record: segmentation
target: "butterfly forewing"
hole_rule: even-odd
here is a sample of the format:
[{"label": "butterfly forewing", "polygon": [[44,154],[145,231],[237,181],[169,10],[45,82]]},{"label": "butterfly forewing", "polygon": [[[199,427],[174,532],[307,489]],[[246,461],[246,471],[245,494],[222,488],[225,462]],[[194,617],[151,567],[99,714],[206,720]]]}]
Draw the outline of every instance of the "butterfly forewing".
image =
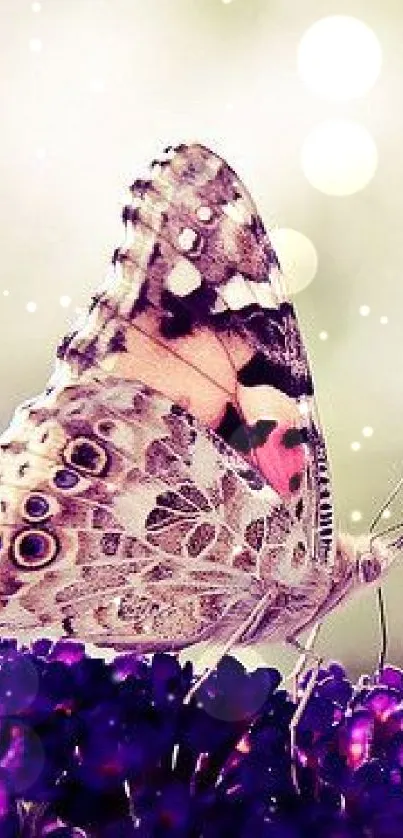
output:
[{"label": "butterfly forewing", "polygon": [[333,518],[325,444],[315,410],[312,381],[294,310],[285,296],[277,260],[251,198],[230,167],[209,150],[197,145],[179,147],[168,160],[153,168],[150,180],[132,184],[133,203],[125,209],[126,243],[115,252],[112,272],[79,324],[59,344],[55,371],[44,393],[20,407],[0,447],[2,630],[37,624],[107,644],[146,649],[179,648],[199,639],[229,637],[267,595],[265,614],[244,636],[281,637],[308,621],[328,583],[334,561]]}]

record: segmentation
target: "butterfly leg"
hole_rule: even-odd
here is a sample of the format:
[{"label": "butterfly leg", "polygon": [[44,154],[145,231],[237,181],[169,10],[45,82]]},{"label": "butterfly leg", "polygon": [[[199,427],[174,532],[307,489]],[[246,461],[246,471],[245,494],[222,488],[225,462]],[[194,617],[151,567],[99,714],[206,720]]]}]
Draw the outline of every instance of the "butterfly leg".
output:
[{"label": "butterfly leg", "polygon": [[300,792],[297,773],[298,759],[298,755],[296,741],[296,734],[298,725],[316,685],[321,661],[318,659],[311,673],[307,684],[290,723],[290,735],[291,757],[291,774],[293,783],[297,791]]},{"label": "butterfly leg", "polygon": [[125,793],[127,797],[128,801],[129,815],[134,827],[138,828],[139,823],[134,807],[132,798],[132,794],[131,781],[125,780],[124,785]]},{"label": "butterfly leg", "polygon": [[375,674],[378,678],[382,673],[384,667],[388,646],[388,631],[384,595],[380,586],[377,590],[377,598],[380,629],[380,647],[377,670]]},{"label": "butterfly leg", "polygon": [[297,661],[297,662],[290,674],[283,679],[285,681],[292,680],[292,692],[293,700],[297,702],[298,692],[298,682],[301,674],[306,666],[308,659],[312,658],[316,664],[320,665],[321,659],[314,653],[313,649],[319,633],[322,623],[318,621],[313,627],[309,635],[305,646],[299,643],[297,639],[292,636],[286,638],[286,642],[298,650],[301,654]]},{"label": "butterfly leg", "polygon": [[[263,617],[265,611],[268,604],[273,599],[273,593],[270,591],[261,598],[248,616],[236,630],[232,632],[230,636],[222,648],[218,649],[209,663],[206,670],[197,679],[188,692],[184,699],[184,704],[188,704],[201,685],[206,681],[219,662],[242,638],[250,627],[259,618]],[[214,641],[213,637],[213,642],[209,643],[206,651],[210,651]],[[203,660],[202,656],[199,666]]]}]

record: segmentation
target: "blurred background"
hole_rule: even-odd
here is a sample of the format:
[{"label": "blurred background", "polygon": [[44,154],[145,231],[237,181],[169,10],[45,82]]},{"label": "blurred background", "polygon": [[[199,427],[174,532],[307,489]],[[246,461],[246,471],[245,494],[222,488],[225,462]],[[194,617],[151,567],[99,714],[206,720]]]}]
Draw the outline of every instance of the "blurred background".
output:
[{"label": "blurred background", "polygon": [[[401,0],[303,0],[54,0],[0,0],[0,211],[1,233],[0,300],[0,431],[6,427],[18,402],[40,392],[52,370],[55,346],[104,277],[113,250],[122,240],[120,217],[126,188],[168,144],[197,140],[224,156],[246,182],[271,233],[297,308],[313,366],[320,412],[329,446],[339,527],[357,534],[366,532],[377,509],[403,473],[402,438],[403,387],[400,382],[403,359],[403,179],[402,175],[403,99],[403,20]],[[342,659],[352,674],[373,669],[380,644],[374,592],[339,609],[327,620],[317,648],[328,657]],[[385,583],[390,642],[389,660],[403,666],[403,567],[394,567]],[[292,650],[259,648],[239,656],[252,667],[262,660],[288,668],[296,655]],[[402,520],[402,495],[385,512],[381,524],[389,527]]]}]

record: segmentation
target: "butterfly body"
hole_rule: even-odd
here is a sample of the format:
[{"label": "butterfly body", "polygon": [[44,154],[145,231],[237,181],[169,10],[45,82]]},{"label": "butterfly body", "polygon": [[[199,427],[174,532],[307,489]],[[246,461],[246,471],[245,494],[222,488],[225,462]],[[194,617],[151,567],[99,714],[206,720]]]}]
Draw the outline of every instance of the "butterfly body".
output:
[{"label": "butterfly body", "polygon": [[357,564],[353,549],[346,552],[342,571],[336,544],[326,448],[315,409],[312,380],[294,309],[284,294],[278,262],[251,198],[231,168],[205,147],[180,146],[153,168],[151,180],[134,182],[131,202],[123,211],[126,243],[114,253],[112,272],[82,318],[58,346],[55,370],[43,394],[21,405],[0,441],[0,633],[61,632],[105,646],[143,650],[179,649],[201,640],[224,640],[237,634],[240,642],[284,639],[305,627],[355,584]]}]

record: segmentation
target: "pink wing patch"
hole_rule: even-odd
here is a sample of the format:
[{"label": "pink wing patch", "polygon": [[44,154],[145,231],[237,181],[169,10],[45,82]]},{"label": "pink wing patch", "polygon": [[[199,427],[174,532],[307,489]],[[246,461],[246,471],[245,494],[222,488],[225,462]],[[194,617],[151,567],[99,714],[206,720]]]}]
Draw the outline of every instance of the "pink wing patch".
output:
[{"label": "pink wing patch", "polygon": [[283,498],[288,500],[298,494],[302,484],[304,471],[306,467],[307,460],[301,432],[296,428],[288,423],[280,423],[269,434],[266,440],[258,447],[253,450],[254,458],[261,472],[273,488]]}]

